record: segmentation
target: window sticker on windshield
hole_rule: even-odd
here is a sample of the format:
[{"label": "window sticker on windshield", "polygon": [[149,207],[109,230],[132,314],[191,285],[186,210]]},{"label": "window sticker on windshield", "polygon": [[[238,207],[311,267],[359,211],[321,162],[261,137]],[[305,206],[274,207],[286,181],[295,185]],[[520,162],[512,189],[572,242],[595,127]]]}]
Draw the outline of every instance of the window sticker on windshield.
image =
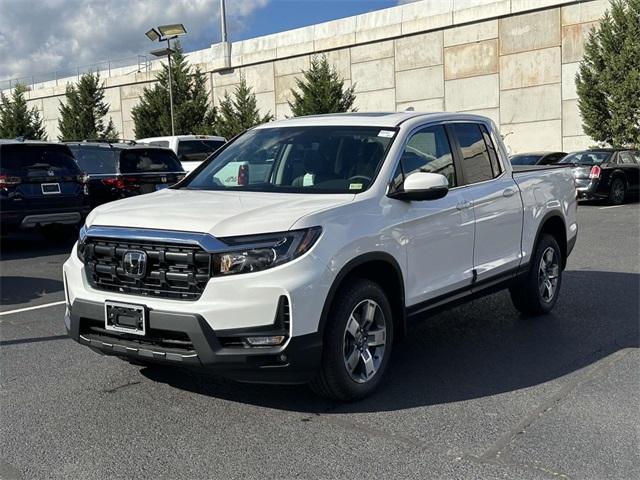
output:
[{"label": "window sticker on windshield", "polygon": [[351,183],[349,186],[349,190],[360,190],[363,188],[363,184],[359,183]]},{"label": "window sticker on windshield", "polygon": [[382,130],[378,133],[378,137],[389,138],[393,137],[395,132],[391,130]]}]

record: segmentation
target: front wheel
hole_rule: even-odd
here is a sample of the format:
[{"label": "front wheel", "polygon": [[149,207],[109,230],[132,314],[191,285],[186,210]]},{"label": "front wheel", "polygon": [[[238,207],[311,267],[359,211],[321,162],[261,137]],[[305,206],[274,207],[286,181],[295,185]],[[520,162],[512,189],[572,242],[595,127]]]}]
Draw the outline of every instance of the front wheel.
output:
[{"label": "front wheel", "polygon": [[515,307],[521,312],[528,315],[539,315],[549,313],[554,307],[558,298],[562,280],[562,252],[555,238],[547,233],[540,238],[535,250],[530,268],[525,278],[510,288],[511,298]]},{"label": "front wheel", "polygon": [[321,369],[310,385],[315,392],[327,398],[342,401],[350,401],[365,397],[373,392],[381,382],[390,358],[393,340],[393,321],[391,307],[384,290],[377,283],[364,279],[357,279],[350,282],[339,290],[334,301],[325,331]]}]

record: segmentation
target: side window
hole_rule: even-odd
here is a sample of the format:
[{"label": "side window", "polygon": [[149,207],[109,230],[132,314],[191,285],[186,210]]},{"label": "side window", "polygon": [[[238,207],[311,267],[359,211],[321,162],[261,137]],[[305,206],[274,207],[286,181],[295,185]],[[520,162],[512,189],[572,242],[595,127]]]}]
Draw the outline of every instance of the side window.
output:
[{"label": "side window", "polygon": [[636,164],[639,164],[640,166],[640,151],[633,151],[632,153],[634,157]]},{"label": "side window", "polygon": [[428,127],[414,134],[409,140],[402,155],[401,160],[402,169],[405,176],[417,171],[423,172],[438,173],[444,175],[449,180],[449,187],[453,187],[458,184],[454,166],[452,152],[448,138],[445,129],[441,124],[433,127]]},{"label": "side window", "polygon": [[452,123],[451,126],[454,131],[462,152],[463,160],[463,170],[466,183],[470,184],[490,180],[494,177],[493,169],[488,150],[479,125],[472,123]]},{"label": "side window", "polygon": [[618,164],[628,164],[632,165],[636,163],[635,162],[631,154],[631,152],[625,151],[623,152],[619,152],[618,155]]},{"label": "side window", "polygon": [[495,146],[485,126],[484,125],[480,125],[484,140],[488,151],[494,178],[498,176],[502,173],[502,169],[500,164]]}]

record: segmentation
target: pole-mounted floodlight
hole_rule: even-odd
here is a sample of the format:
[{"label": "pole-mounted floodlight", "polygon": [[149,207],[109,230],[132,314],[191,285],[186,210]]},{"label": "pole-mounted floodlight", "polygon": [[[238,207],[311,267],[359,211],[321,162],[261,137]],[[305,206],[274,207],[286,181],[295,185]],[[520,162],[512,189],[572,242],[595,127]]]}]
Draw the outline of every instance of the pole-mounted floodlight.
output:
[{"label": "pole-mounted floodlight", "polygon": [[183,24],[171,24],[167,25],[159,26],[156,28],[152,28],[144,34],[152,41],[167,41],[167,48],[159,49],[150,52],[153,56],[160,57],[167,56],[168,62],[169,84],[169,100],[170,104],[171,132],[172,136],[175,135],[173,102],[172,89],[171,56],[171,54],[175,52],[171,49],[170,41],[178,37],[187,33]]},{"label": "pole-mounted floodlight", "polygon": [[153,28],[150,29],[150,30],[145,33],[145,34],[151,41],[155,41],[159,39],[161,35]]},{"label": "pole-mounted floodlight", "polygon": [[158,29],[162,35],[162,36],[167,37],[173,37],[182,35],[186,34],[186,30],[183,24],[171,24],[167,25],[159,26]]}]

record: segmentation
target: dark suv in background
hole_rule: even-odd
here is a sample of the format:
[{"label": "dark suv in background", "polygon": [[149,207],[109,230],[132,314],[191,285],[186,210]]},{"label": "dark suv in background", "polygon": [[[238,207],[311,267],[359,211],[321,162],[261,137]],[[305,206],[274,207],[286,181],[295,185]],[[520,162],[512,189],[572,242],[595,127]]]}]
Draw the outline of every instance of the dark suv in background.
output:
[{"label": "dark suv in background", "polygon": [[563,164],[569,164],[573,166],[573,172],[578,198],[583,199],[605,199],[614,205],[622,204],[628,194],[637,194],[640,186],[640,154],[639,150],[621,149],[590,149],[569,154],[558,163]]},{"label": "dark suv in background", "polygon": [[183,178],[185,173],[174,152],[170,149],[135,143],[76,142],[67,143],[81,169],[87,174],[90,203],[92,208],[114,200],[156,191],[174,184]]},{"label": "dark suv in background", "polygon": [[39,229],[49,238],[57,240],[67,237],[81,224],[90,209],[86,192],[86,177],[76,163],[70,150],[66,145],[53,143],[10,140],[0,140],[0,208],[1,230],[3,235],[18,229]]}]

